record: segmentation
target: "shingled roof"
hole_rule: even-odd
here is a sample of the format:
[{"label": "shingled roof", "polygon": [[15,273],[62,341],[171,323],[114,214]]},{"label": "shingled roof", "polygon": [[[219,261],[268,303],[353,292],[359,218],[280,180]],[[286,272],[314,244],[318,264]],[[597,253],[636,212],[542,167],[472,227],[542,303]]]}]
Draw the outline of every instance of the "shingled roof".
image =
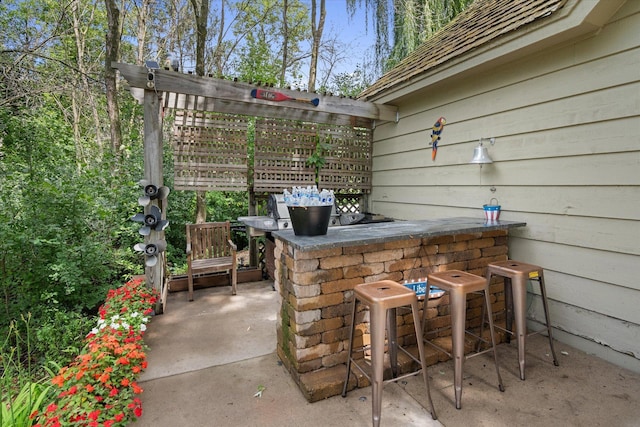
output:
[{"label": "shingled roof", "polygon": [[359,95],[360,99],[368,100],[416,77],[452,59],[462,55],[487,43],[532,22],[549,16],[561,8],[568,0],[476,0],[463,12],[444,28],[429,39],[372,85],[366,89]]}]

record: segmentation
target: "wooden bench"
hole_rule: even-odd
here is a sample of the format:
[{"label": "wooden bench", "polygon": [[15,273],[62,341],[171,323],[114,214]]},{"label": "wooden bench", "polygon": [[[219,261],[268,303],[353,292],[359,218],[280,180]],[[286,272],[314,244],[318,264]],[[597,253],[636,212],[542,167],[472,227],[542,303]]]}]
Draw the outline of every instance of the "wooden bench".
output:
[{"label": "wooden bench", "polygon": [[186,229],[187,248],[186,249],[188,268],[187,274],[188,278],[188,293],[189,301],[193,301],[193,276],[206,273],[227,271],[230,277],[230,282],[232,289],[232,294],[236,295],[237,275],[237,261],[236,257],[237,247],[231,240],[230,221],[225,222],[212,222],[196,224],[187,224]]}]

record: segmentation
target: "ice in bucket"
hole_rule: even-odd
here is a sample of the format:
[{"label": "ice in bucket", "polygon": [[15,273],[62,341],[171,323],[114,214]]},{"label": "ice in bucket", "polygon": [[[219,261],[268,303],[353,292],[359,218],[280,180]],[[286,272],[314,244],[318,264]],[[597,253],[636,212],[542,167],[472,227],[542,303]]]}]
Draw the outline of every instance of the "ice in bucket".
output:
[{"label": "ice in bucket", "polygon": [[332,190],[326,190],[318,191],[316,186],[307,186],[306,188],[302,187],[293,187],[290,193],[286,188],[283,193],[283,197],[289,211],[290,217],[295,235],[309,236],[326,235],[335,199],[334,194]]},{"label": "ice in bucket", "polygon": [[333,190],[328,190],[324,189],[320,192],[316,186],[308,186],[306,187],[293,187],[290,193],[286,188],[283,193],[283,197],[284,201],[287,206],[333,206],[335,199]]}]

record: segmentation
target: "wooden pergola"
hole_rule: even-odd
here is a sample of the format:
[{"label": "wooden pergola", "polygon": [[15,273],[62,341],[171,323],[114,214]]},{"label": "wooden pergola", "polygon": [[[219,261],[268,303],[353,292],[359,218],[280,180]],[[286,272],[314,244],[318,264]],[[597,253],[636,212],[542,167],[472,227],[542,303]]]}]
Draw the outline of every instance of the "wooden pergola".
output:
[{"label": "wooden pergola", "polygon": [[[175,110],[174,135],[175,189],[248,191],[253,196],[249,209],[255,209],[253,195],[257,192],[279,192],[294,185],[313,185],[316,179],[315,173],[306,163],[306,159],[315,152],[319,140],[330,140],[332,148],[327,154],[327,160],[318,177],[321,188],[370,191],[372,132],[378,122],[397,121],[397,107],[342,97],[284,89],[267,88],[247,83],[180,73],[166,69],[155,69],[117,62],[114,66],[127,81],[132,95],[144,106],[144,179],[157,186],[163,186],[163,150],[162,121],[166,111]],[[146,282],[162,295],[155,312],[163,312],[168,286],[163,261],[146,268]],[[247,118],[255,118],[255,147],[253,171],[247,166]],[[265,90],[283,97],[309,101],[315,99],[315,103],[292,100],[274,101],[256,95],[256,90]],[[153,232],[144,239],[146,244],[164,241],[164,232]],[[145,213],[154,205],[159,207],[166,220],[166,201],[152,200]]]}]

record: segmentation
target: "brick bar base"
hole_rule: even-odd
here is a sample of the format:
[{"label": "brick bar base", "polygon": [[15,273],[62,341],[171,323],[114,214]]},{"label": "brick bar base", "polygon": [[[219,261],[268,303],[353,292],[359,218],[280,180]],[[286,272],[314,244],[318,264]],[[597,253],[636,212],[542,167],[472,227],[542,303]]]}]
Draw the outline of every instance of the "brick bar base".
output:
[{"label": "brick bar base", "polygon": [[[277,238],[275,250],[275,285],[281,296],[277,330],[277,352],[308,401],[315,402],[341,393],[346,369],[350,311],[353,298],[353,289],[356,284],[388,279],[400,282],[410,279],[424,278],[428,273],[456,269],[483,276],[488,263],[507,259],[507,230],[493,230],[483,232],[401,240],[385,243],[304,251],[297,249]],[[450,315],[448,294],[440,298],[429,300],[427,307],[428,331],[450,325]],[[405,346],[416,345],[410,312],[398,311],[398,341]],[[467,302],[467,327],[479,327],[483,300],[480,295],[470,295]],[[368,310],[358,312],[354,346],[368,340]],[[502,280],[497,278],[491,289],[494,311],[504,309]],[[446,355],[427,347],[427,363],[431,365],[446,359]],[[450,330],[426,336],[450,347]],[[366,377],[352,378],[351,388],[367,386]],[[408,371],[411,360],[401,360]]]}]

